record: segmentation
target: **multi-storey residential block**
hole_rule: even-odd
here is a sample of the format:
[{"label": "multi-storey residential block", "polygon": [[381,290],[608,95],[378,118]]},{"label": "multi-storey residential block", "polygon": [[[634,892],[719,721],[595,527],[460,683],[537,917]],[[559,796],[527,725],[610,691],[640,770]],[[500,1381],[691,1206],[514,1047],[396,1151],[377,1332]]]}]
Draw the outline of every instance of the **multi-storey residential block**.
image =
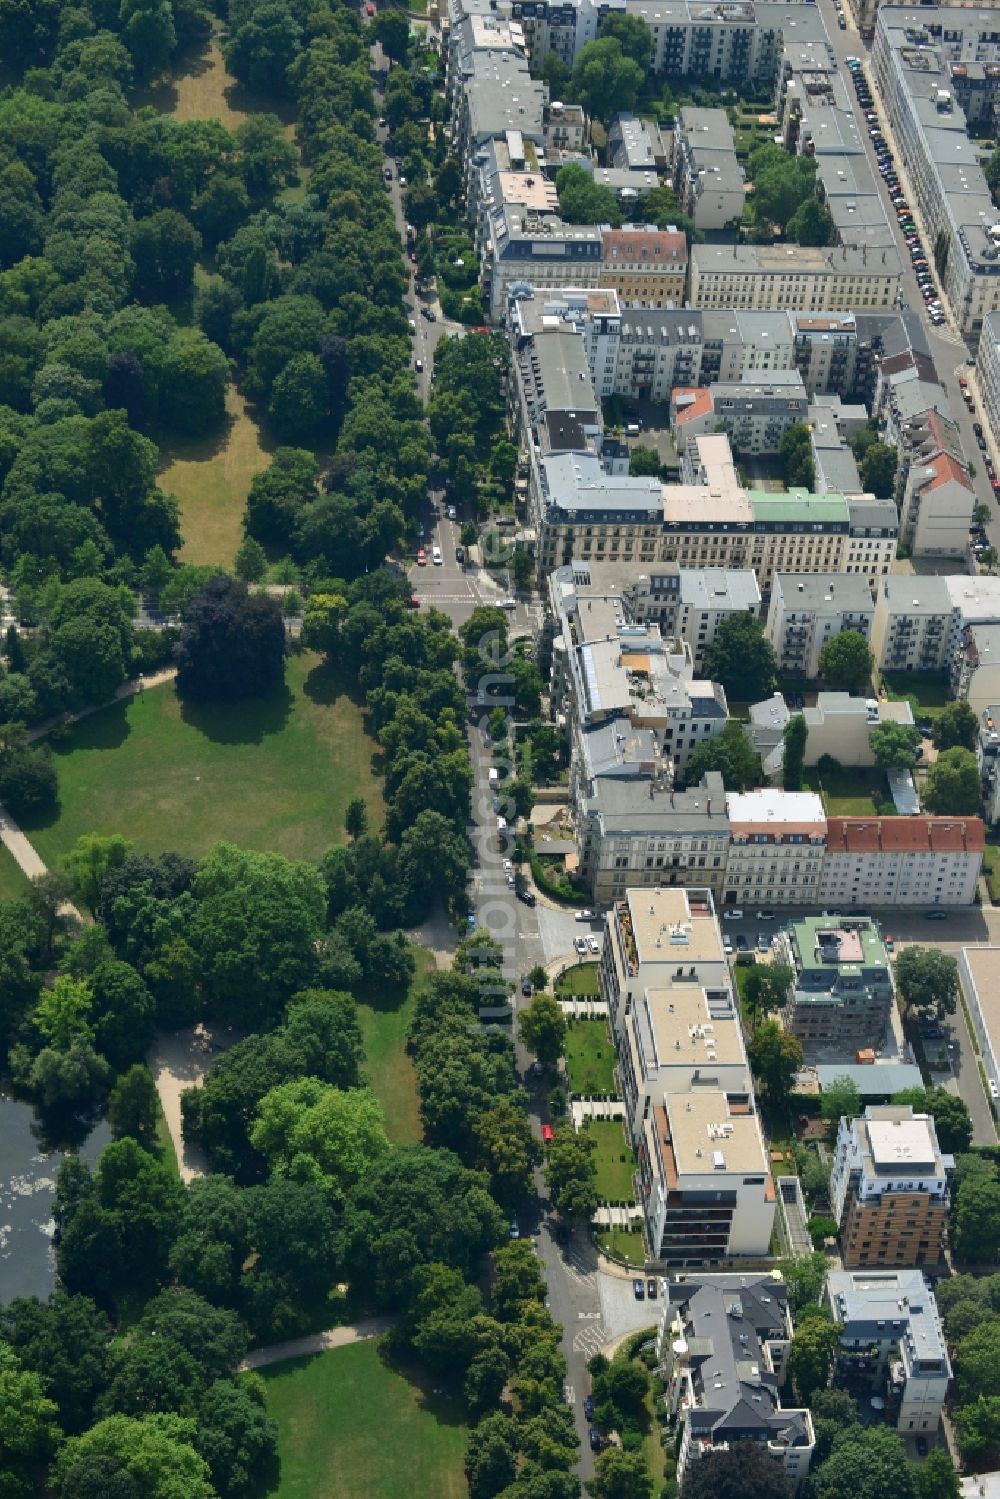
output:
[{"label": "multi-storey residential block", "polygon": [[851,311],[894,306],[903,265],[897,250],[890,246],[868,250],[844,246],[831,249],[789,246],[728,246],[704,244],[691,247],[690,302],[700,308],[790,309],[813,312]]},{"label": "multi-storey residential block", "polygon": [[629,887],[645,887],[643,893],[655,893],[655,887],[707,886],[715,895],[721,895],[729,841],[729,826],[723,782],[718,772],[711,772],[698,787],[678,791],[651,780],[622,780],[606,775],[576,789],[573,810],[578,850],[578,874],[594,900],[603,904],[621,897]]},{"label": "multi-storey residential block", "polygon": [[961,633],[950,664],[949,685],[952,695],[967,701],[975,713],[981,714],[1000,698],[1000,623],[972,620]]},{"label": "multi-storey residential block", "polygon": [[781,1466],[793,1490],[798,1493],[809,1468],[816,1440],[810,1410],[782,1407],[778,1391],[783,1386],[792,1330],[785,1284],[771,1275],[746,1274],[682,1275],[668,1282],[657,1339],[657,1358],[665,1379],[667,1408],[682,1427],[676,1466],[680,1483],[694,1462],[736,1442],[759,1442]]},{"label": "multi-storey residential block", "polygon": [[992,436],[995,449],[1000,447],[1000,313],[991,313],[985,317],[978,347],[976,366],[976,377],[984,415]]},{"label": "multi-storey residential block", "polygon": [[724,430],[729,437],[732,448],[738,455],[757,456],[778,454],[783,437],[790,427],[804,423],[808,410],[808,398],[800,375],[796,369],[775,371],[759,382],[741,381],[730,383],[717,382],[706,388],[676,388],[671,395],[670,420],[679,451],[684,452],[692,438]]},{"label": "multi-storey residential block", "polygon": [[699,230],[718,230],[739,219],[744,207],[746,184],[736,155],[733,131],[724,109],[684,106],[679,110],[675,126],[673,163],[674,183],[686,214],[690,216]]},{"label": "multi-storey residential block", "polygon": [[616,1034],[623,1028],[625,1013],[640,995],[651,989],[665,988],[682,979],[712,990],[728,988],[732,979],[718,924],[713,894],[708,887],[693,887],[685,889],[624,889],[608,912],[599,968],[600,993],[608,1006],[610,1022]]},{"label": "multi-storey residential block", "polygon": [[[877,665],[884,671],[919,671],[950,672],[953,695],[973,697],[969,685],[978,668],[984,669],[975,696],[982,696],[989,691],[992,662],[998,658],[995,639],[987,632],[1000,624],[1000,579],[984,575],[976,577],[956,574],[943,576],[886,577],[881,581],[872,621],[871,644]],[[999,693],[981,703],[985,708]]]},{"label": "multi-storey residential block", "polygon": [[857,320],[852,312],[816,314],[792,311],[787,314],[793,335],[795,366],[799,371],[811,400],[820,392],[832,392],[845,397],[855,393],[859,348]]},{"label": "multi-storey residential block", "polygon": [[852,433],[868,421],[868,413],[863,406],[843,406],[836,395],[826,395],[809,405],[807,416],[814,470],[814,484],[818,490],[830,493],[841,493],[846,496],[863,494],[864,487],[849,441]]},{"label": "multi-storey residential block", "polygon": [[886,906],[971,906],[974,902],[986,843],[982,819],[919,815],[914,817],[836,818],[828,819],[826,856],[823,874],[824,897],[840,904],[866,908]]},{"label": "multi-storey residential block", "polygon": [[618,1068],[627,1126],[634,1144],[639,1142],[653,1102],[665,1093],[720,1091],[752,1098],[753,1089],[743,1041],[742,1028],[730,987],[709,989],[684,974],[666,986],[641,992],[629,1005],[618,1008],[615,1036],[619,1060]]},{"label": "multi-storey residential block", "polygon": [[768,1252],[775,1208],[775,1189],[752,1095],[707,1089],[701,1092],[660,1093],[651,1106],[637,1148],[639,1190],[649,1254],[668,1267],[707,1265],[742,1256],[761,1256]]},{"label": "multi-storey residential block", "polygon": [[607,148],[613,167],[631,172],[664,172],[669,165],[670,149],[656,124],[627,112],[618,115],[611,123],[608,130]]},{"label": "multi-storey residential block", "polygon": [[882,1397],[899,1433],[937,1433],[952,1373],[936,1299],[923,1272],[917,1269],[870,1271],[831,1271],[827,1278],[826,1295],[832,1318],[841,1330],[836,1366],[836,1378],[856,1390],[863,1381],[874,1397]]},{"label": "multi-storey residential block", "polygon": [[653,225],[631,224],[620,229],[602,228],[602,261],[598,285],[616,289],[623,306],[650,308],[679,307],[683,305],[687,276],[687,242],[684,234],[674,229],[659,230]]},{"label": "multi-storey residential block", "polygon": [[724,886],[724,903],[729,906],[760,905],[814,905],[822,891],[827,821],[820,796],[812,792],[791,792],[763,789],[742,793],[726,793],[731,832]]},{"label": "multi-storey residential block", "polygon": [[1000,820],[1000,704],[989,704],[981,710],[976,752],[983,783],[985,821],[991,825]]},{"label": "multi-storey residential block", "polygon": [[[910,7],[883,5],[878,10],[872,54],[872,73],[907,169],[908,179],[931,246],[940,245],[941,285],[964,334],[978,333],[986,316],[1000,306],[1000,215],[993,203],[959,97],[969,95],[964,86],[968,65],[987,64],[993,72],[1000,63],[1000,37],[992,23],[984,24],[984,12],[953,7]],[[1000,86],[995,79],[992,86],[994,99]]]},{"label": "multi-storey residential block", "polygon": [[841,1120],[836,1140],[830,1190],[834,1215],[840,1228],[842,1258],[845,1268],[934,1265],[943,1262],[949,1201],[948,1173],[953,1167],[953,1158],[940,1152],[933,1116],[915,1113],[910,1105],[868,1106],[863,1118]]},{"label": "multi-storey residential block", "polygon": [[873,921],[863,916],[832,917],[816,916],[796,920],[776,938],[779,957],[796,975],[785,1011],[785,1024],[809,1053],[821,1048],[836,1048],[850,1061],[857,1049],[882,1046],[894,993],[890,964],[882,939]]},{"label": "multi-storey residential block", "polygon": [[797,574],[778,574],[773,577],[765,632],[776,652],[782,672],[814,679],[819,675],[819,659],[825,644],[847,629],[870,637],[873,614],[873,603],[867,579],[863,576],[837,573]]},{"label": "multi-storey residential block", "polygon": [[599,225],[568,225],[555,215],[522,209],[515,204],[499,203],[491,209],[483,222],[481,244],[481,285],[492,318],[498,322],[504,317],[511,287],[549,288],[570,285],[581,288],[596,287],[599,283],[602,266],[602,233]]},{"label": "multi-storey residential block", "polygon": [[1000,947],[994,945],[963,947],[958,956],[959,976],[973,1031],[979,1044],[988,1092],[995,1109],[1000,1098]]},{"label": "multi-storey residential block", "polygon": [[[610,605],[625,624],[655,623],[665,638],[674,637],[689,645],[696,670],[700,669],[705,650],[713,641],[721,623],[739,613],[759,614],[760,592],[755,575],[749,570],[712,569],[683,571],[670,564],[651,572],[636,564],[579,562],[553,572],[548,583],[550,595],[555,588],[563,595],[576,594],[576,610],[587,610],[594,597]],[[552,609],[557,619],[564,605]]]}]

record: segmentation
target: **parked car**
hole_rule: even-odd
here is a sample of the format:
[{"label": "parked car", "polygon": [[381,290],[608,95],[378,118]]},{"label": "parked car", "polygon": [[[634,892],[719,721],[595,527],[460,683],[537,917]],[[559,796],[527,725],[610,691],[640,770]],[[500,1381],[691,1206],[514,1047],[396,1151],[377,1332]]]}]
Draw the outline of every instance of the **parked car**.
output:
[{"label": "parked car", "polygon": [[425,550],[422,548],[417,550],[416,559],[417,565],[422,567],[426,565],[427,560]]},{"label": "parked car", "polygon": [[749,945],[747,937],[739,933],[736,938],[736,948],[738,952],[745,952],[749,950]]},{"label": "parked car", "polygon": [[657,1289],[657,1280],[653,1277],[648,1277],[646,1283],[647,1295],[650,1300],[657,1299],[658,1290]]},{"label": "parked car", "polygon": [[723,937],[723,946],[724,954],[728,956],[733,954],[734,949],[732,940],[727,932]]},{"label": "parked car", "polygon": [[762,953],[766,953],[770,950],[771,940],[769,936],[765,933],[759,933],[757,941],[757,950]]},{"label": "parked car", "polygon": [[594,1403],[591,1396],[586,1396],[583,1402],[583,1408],[585,1419],[592,1422],[594,1415]]},{"label": "parked car", "polygon": [[554,1137],[554,1133],[551,1125],[547,1123],[542,1126],[542,1135],[543,1143],[547,1145],[552,1143]]},{"label": "parked car", "polygon": [[645,1300],[645,1285],[643,1279],[637,1277],[632,1280],[634,1297],[636,1301],[641,1301]]},{"label": "parked car", "polygon": [[600,942],[595,936],[591,935],[586,938],[587,947],[591,954],[596,955],[600,954]]},{"label": "parked car", "polygon": [[884,936],[883,940],[886,951],[890,953],[894,952],[894,938],[888,934]]},{"label": "parked car", "polygon": [[509,1235],[511,1240],[516,1240],[520,1238],[520,1232],[519,1223],[516,1216],[511,1219],[509,1230]]},{"label": "parked car", "polygon": [[600,1452],[602,1448],[602,1440],[600,1432],[597,1426],[590,1426],[588,1434],[591,1450],[596,1453]]},{"label": "parked car", "polygon": [[579,922],[588,922],[595,919],[595,912],[589,909],[585,909],[575,913],[575,920]]},{"label": "parked car", "polygon": [[582,937],[579,937],[574,940],[574,948],[578,955],[582,956],[586,956],[587,950],[586,940]]},{"label": "parked car", "polygon": [[919,1457],[924,1458],[928,1455],[928,1444],[926,1438],[922,1435],[916,1436],[916,1450]]},{"label": "parked car", "polygon": [[935,909],[925,912],[925,919],[930,920],[941,921],[946,920],[948,915],[947,911],[939,909]]},{"label": "parked car", "polygon": [[521,994],[526,997],[531,997],[533,990],[531,980],[529,974],[525,973],[521,975],[520,984]]},{"label": "parked car", "polygon": [[734,907],[723,910],[723,919],[729,921],[742,920],[744,915],[743,909]]},{"label": "parked car", "polygon": [[536,906],[536,896],[532,890],[525,888],[515,889],[515,894],[520,901],[530,907]]}]

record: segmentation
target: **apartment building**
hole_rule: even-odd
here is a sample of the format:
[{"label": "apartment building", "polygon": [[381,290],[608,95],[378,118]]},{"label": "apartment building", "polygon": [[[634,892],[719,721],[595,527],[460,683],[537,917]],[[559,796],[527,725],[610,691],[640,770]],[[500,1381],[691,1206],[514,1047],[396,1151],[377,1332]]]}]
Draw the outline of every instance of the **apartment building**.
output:
[{"label": "apartment building", "polygon": [[976,379],[985,419],[989,426],[995,450],[1000,448],[1000,313],[992,313],[985,316],[978,348],[976,366]]},{"label": "apartment building", "polygon": [[775,650],[782,672],[814,679],[820,674],[819,662],[824,645],[844,631],[852,631],[870,637],[873,614],[871,591],[865,576],[838,573],[797,574],[778,573],[773,576],[765,633]]},{"label": "apartment building", "polygon": [[599,968],[600,995],[607,1004],[613,1031],[617,1034],[623,1029],[625,1013],[643,992],[670,987],[676,978],[715,991],[730,987],[731,980],[712,891],[705,885],[686,888],[625,889],[615,900],[607,914]]},{"label": "apartment building", "polygon": [[863,1382],[872,1397],[881,1397],[900,1434],[937,1433],[952,1373],[944,1332],[934,1295],[923,1272],[917,1269],[868,1271],[830,1271],[824,1291],[833,1321],[841,1328],[834,1378],[855,1389]]},{"label": "apartment building", "polygon": [[688,271],[687,237],[676,229],[659,230],[653,225],[632,224],[616,230],[606,226],[602,229],[602,259],[598,285],[616,289],[623,306],[655,309],[683,305]]},{"label": "apartment building", "polygon": [[[561,595],[575,594],[577,611],[586,609],[593,598],[609,601],[617,614],[628,624],[656,623],[664,637],[674,637],[689,645],[696,671],[700,671],[704,654],[724,621],[742,613],[760,614],[760,592],[755,575],[749,570],[712,569],[683,571],[671,564],[650,572],[636,564],[576,562],[549,575],[548,591],[558,590]],[[553,618],[559,618],[565,604],[553,605]]]},{"label": "apartment building", "polygon": [[577,287],[586,288],[599,286],[602,273],[602,231],[599,225],[568,225],[556,215],[523,208],[515,203],[500,202],[493,206],[483,220],[480,245],[481,267],[481,288],[492,320],[503,321],[512,289]]},{"label": "apartment building", "polygon": [[741,217],[746,197],[746,183],[736,155],[733,131],[724,109],[684,106],[678,112],[674,130],[673,151],[673,180],[685,213],[691,217],[699,230],[720,230]]},{"label": "apartment building", "polygon": [[819,491],[859,496],[865,489],[849,441],[854,431],[866,424],[869,416],[864,406],[843,406],[836,395],[826,395],[808,406],[807,419],[814,470],[814,484]]},{"label": "apartment building", "polygon": [[726,801],[730,825],[730,839],[725,876],[723,901],[726,906],[812,905],[822,893],[827,821],[820,796],[812,792],[788,792],[769,788],[740,793],[727,793]]},{"label": "apartment building", "polygon": [[774,371],[761,381],[715,382],[707,388],[678,387],[671,393],[670,424],[680,453],[684,452],[692,438],[724,430],[729,437],[732,450],[740,456],[776,455],[780,450],[781,440],[790,427],[804,423],[808,412],[808,399],[799,371],[791,369]]},{"label": "apartment building", "polygon": [[976,695],[989,690],[988,672],[996,655],[990,629],[1000,624],[1000,579],[984,575],[973,577],[957,574],[940,576],[885,577],[880,584],[872,620],[871,645],[880,670],[950,672],[953,694],[970,697],[970,679],[981,666],[985,671]]},{"label": "apartment building", "polygon": [[975,1037],[979,1045],[988,1093],[995,1110],[1000,1099],[1000,946],[964,947],[958,955],[959,977]]},{"label": "apartment building", "polygon": [[619,1060],[618,1069],[627,1125],[634,1145],[638,1143],[654,1101],[665,1094],[698,1093],[706,1090],[750,1098],[753,1092],[741,1026],[731,988],[708,989],[685,975],[675,976],[668,986],[643,991],[629,1005],[619,1008],[615,1038]]},{"label": "apartment building", "polygon": [[662,137],[659,127],[652,121],[643,119],[629,112],[622,112],[612,121],[608,130],[607,145],[608,155],[614,168],[631,172],[663,172],[669,166],[671,147]]},{"label": "apartment building", "polygon": [[823,313],[894,307],[903,266],[898,251],[891,246],[870,250],[845,246],[831,248],[702,244],[691,247],[689,301],[697,308],[752,308],[756,310],[783,309]]},{"label": "apartment building", "polygon": [[[1000,38],[991,22],[984,24],[982,10],[956,7],[910,7],[883,5],[878,11],[872,55],[873,74],[907,168],[908,178],[931,244],[942,243],[942,287],[964,334],[978,334],[985,317],[1000,306],[1000,216],[992,201],[960,99],[970,97],[965,85],[969,66],[985,65],[992,74],[1000,63]],[[991,88],[995,100],[999,84],[994,77]]]},{"label": "apartment building", "polygon": [[807,1475],[816,1441],[809,1409],[782,1408],[779,1392],[784,1383],[792,1332],[786,1285],[769,1274],[679,1275],[667,1282],[657,1339],[657,1358],[665,1379],[668,1410],[681,1427],[676,1474],[681,1485],[692,1463],[737,1441],[761,1443],[781,1467],[796,1493]]},{"label": "apartment building", "polygon": [[982,778],[985,820],[992,826],[1000,819],[1000,704],[989,704],[981,710],[976,749],[977,758]]},{"label": "apartment building", "polygon": [[721,897],[729,840],[729,826],[721,777],[715,771],[704,777],[700,786],[684,790],[668,789],[665,783],[601,777],[576,787],[572,808],[578,853],[577,872],[594,901],[603,904],[621,897],[627,888],[706,886]]},{"label": "apartment building", "polygon": [[799,1039],[808,1056],[823,1050],[834,1050],[850,1061],[858,1049],[882,1046],[894,993],[891,969],[885,947],[875,923],[865,916],[833,916],[817,915],[796,920],[776,937],[778,958],[793,970],[795,977],[784,1015],[785,1026]]},{"label": "apartment building", "polygon": [[950,665],[949,686],[953,696],[967,701],[975,713],[981,714],[1000,698],[1000,623],[971,621],[961,633]]},{"label": "apartment building", "polygon": [[794,345],[794,363],[802,377],[808,396],[813,400],[818,393],[831,392],[846,398],[856,393],[860,354],[858,324],[853,312],[814,314],[792,311],[787,313]]},{"label": "apartment building", "polygon": [[830,1190],[833,1214],[839,1225],[844,1268],[936,1265],[943,1262],[949,1202],[948,1172],[954,1167],[953,1158],[940,1151],[933,1116],[915,1113],[910,1105],[869,1105],[862,1118],[842,1119],[838,1128]]},{"label": "apartment building", "polygon": [[974,904],[985,845],[985,831],[982,819],[921,815],[911,817],[829,818],[823,886],[824,897],[843,905],[865,908],[884,906],[960,907]]}]

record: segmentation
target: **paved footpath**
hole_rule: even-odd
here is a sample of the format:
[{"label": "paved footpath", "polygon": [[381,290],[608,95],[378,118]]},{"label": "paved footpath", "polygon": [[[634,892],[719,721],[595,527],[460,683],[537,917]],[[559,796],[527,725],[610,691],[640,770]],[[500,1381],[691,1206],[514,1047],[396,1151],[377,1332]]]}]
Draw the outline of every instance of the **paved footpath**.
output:
[{"label": "paved footpath", "polygon": [[382,1316],[342,1326],[269,1346],[252,1351],[239,1366],[241,1370],[250,1370],[352,1344],[379,1336],[388,1330],[396,1319],[392,1317]]}]

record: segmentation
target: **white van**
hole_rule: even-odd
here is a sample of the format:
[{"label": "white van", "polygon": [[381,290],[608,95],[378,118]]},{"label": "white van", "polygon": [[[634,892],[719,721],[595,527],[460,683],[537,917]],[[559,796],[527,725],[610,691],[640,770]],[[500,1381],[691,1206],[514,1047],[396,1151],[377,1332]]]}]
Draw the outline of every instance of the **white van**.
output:
[{"label": "white van", "polygon": [[503,816],[497,816],[497,832],[504,835],[507,831],[507,823]]},{"label": "white van", "polygon": [[432,559],[433,565],[443,565],[443,557],[441,549],[438,545],[432,548]]},{"label": "white van", "polygon": [[491,790],[499,785],[499,774],[498,769],[494,767],[489,769],[488,776],[488,783]]}]

